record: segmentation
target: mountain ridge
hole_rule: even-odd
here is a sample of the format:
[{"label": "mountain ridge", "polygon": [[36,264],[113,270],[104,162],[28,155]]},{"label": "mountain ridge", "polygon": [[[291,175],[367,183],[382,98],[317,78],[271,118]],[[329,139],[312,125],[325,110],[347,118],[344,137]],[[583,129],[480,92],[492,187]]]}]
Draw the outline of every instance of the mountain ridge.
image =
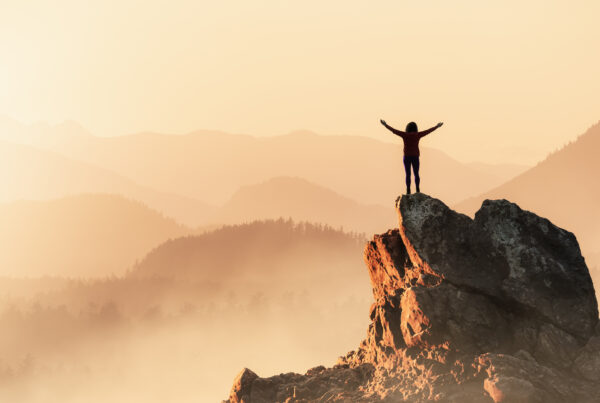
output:
[{"label": "mountain ridge", "polygon": [[[382,130],[382,140],[361,136],[323,135],[308,131],[294,131],[283,135],[262,137],[213,131],[196,131],[181,135],[170,135],[141,133],[113,137],[81,136],[74,140],[55,134],[56,140],[43,146],[74,159],[88,162],[120,174],[142,185],[163,191],[208,201],[214,204],[222,204],[241,186],[275,176],[299,176],[365,204],[386,204],[395,197],[396,191],[383,184],[394,183],[403,188],[402,149],[398,140]],[[423,147],[422,187],[448,200],[458,199],[465,194],[479,194],[498,181],[498,177],[477,170],[452,158],[441,151]],[[451,176],[464,179],[452,185],[435,174],[440,171],[446,172]],[[370,172],[377,172],[386,180],[374,182],[370,180]],[[215,167],[219,170],[218,181],[214,174]]]}]

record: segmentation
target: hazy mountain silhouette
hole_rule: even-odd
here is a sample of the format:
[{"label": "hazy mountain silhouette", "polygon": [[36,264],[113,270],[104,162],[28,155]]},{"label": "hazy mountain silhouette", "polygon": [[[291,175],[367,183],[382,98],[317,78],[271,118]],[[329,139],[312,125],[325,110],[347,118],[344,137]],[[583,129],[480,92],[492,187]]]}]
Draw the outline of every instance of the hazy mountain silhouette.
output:
[{"label": "hazy mountain silhouette", "polygon": [[[247,293],[260,291],[268,294],[272,291],[278,293],[288,290],[307,290],[323,297],[334,278],[343,283],[338,285],[338,291],[328,296],[334,299],[341,296],[357,295],[368,296],[368,287],[364,287],[366,273],[361,269],[362,255],[365,239],[363,235],[346,233],[324,225],[308,223],[295,223],[291,220],[277,219],[223,227],[201,235],[183,237],[167,241],[147,254],[131,271],[130,276],[138,278],[158,277],[182,279],[212,284],[221,284],[226,290]],[[318,277],[319,283],[314,283]]]},{"label": "hazy mountain silhouette", "polygon": [[195,225],[205,222],[214,210],[214,207],[192,198],[161,192],[139,185],[131,180],[108,170],[86,163],[72,160],[54,152],[30,146],[0,141],[0,171],[5,172],[4,181],[0,190],[0,201],[10,201],[22,199],[42,200],[89,192],[98,193],[113,193],[139,200],[153,208],[159,210],[181,222],[190,225]]},{"label": "hazy mountain silhouette", "polygon": [[588,263],[592,266],[597,266],[598,262],[590,262],[600,251],[600,183],[597,176],[600,171],[600,160],[597,155],[600,148],[600,123],[596,123],[576,139],[548,156],[545,160],[513,179],[479,196],[468,199],[455,205],[457,210],[471,215],[480,207],[483,200],[504,198],[516,202],[523,208],[534,212],[539,215],[547,217],[556,224],[576,234]]},{"label": "hazy mountain silhouette", "polygon": [[336,228],[342,227],[348,230],[369,233],[386,229],[396,224],[397,218],[392,209],[377,205],[365,205],[343,196],[329,189],[312,183],[304,179],[295,177],[276,177],[260,183],[241,187],[217,212],[214,217],[214,221],[219,223],[230,224],[252,221],[256,219],[290,217],[296,221],[306,221],[327,224]]},{"label": "hazy mountain silhouette", "polygon": [[[319,300],[341,301],[352,296],[368,299],[369,291],[361,258],[365,240],[364,235],[340,231],[324,225],[309,223],[296,223],[290,220],[279,219],[256,221],[246,224],[227,226],[203,234],[169,239],[155,247],[149,252],[140,254],[141,259],[126,272],[119,276],[82,281],[53,278],[38,279],[0,278],[0,295],[6,292],[35,298],[42,290],[52,295],[43,297],[44,303],[56,306],[65,305],[75,312],[86,307],[91,300],[100,305],[115,302],[126,315],[142,315],[153,304],[179,309],[186,304],[231,303],[232,293],[247,300],[258,293],[267,298],[280,297],[283,293],[308,294]],[[328,280],[343,276],[343,286],[336,291],[327,290]],[[318,277],[320,284],[313,284]]]},{"label": "hazy mountain silhouette", "polygon": [[[184,135],[169,135],[154,133],[141,133],[116,137],[96,137],[74,129],[72,123],[62,128],[68,133],[63,135],[60,126],[45,129],[47,134],[25,136],[31,141],[38,139],[40,145],[75,159],[85,161],[121,174],[145,186],[218,204],[224,203],[242,186],[259,182],[275,176],[301,177],[365,204],[389,205],[403,188],[402,145],[382,130],[381,141],[359,136],[326,136],[307,131],[296,131],[286,135],[267,137],[230,134],[217,131],[199,131]],[[506,169],[493,173],[473,165],[460,163],[442,152],[428,148],[422,148],[421,174],[423,190],[455,203],[466,196],[478,194],[507,180],[513,170]],[[29,129],[43,131],[44,127]],[[457,182],[447,178],[461,178]]]},{"label": "hazy mountain silhouette", "polygon": [[36,276],[47,275],[80,277],[103,276],[113,273],[124,273],[141,256],[166,239],[189,233],[189,229],[138,202],[113,195],[90,194],[67,197],[50,201],[20,201],[0,204],[0,244],[3,252],[0,256],[0,275],[22,276]]}]

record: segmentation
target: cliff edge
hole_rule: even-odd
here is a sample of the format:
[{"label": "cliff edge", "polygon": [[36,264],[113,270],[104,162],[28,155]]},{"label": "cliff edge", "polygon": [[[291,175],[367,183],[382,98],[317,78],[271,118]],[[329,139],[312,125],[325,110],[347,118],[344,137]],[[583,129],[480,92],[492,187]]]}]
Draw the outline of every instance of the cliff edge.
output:
[{"label": "cliff edge", "polygon": [[400,227],[374,237],[365,247],[364,256],[372,284],[374,300],[370,310],[371,323],[366,336],[357,349],[340,358],[334,368],[314,367],[304,375],[291,373],[264,378],[245,368],[235,380],[227,403],[298,402],[545,402],[600,402],[600,329],[597,303],[591,278],[575,236],[548,221],[505,200],[486,200],[473,219],[453,211],[439,200],[418,193],[401,197],[396,204]]}]

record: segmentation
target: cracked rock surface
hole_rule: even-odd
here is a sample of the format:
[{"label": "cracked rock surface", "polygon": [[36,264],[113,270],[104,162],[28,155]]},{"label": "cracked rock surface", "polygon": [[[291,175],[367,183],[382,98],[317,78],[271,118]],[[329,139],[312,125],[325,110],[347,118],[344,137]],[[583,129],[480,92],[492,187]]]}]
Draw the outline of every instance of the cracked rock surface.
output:
[{"label": "cracked rock surface", "polygon": [[575,236],[548,221],[505,200],[486,200],[473,219],[453,211],[437,199],[418,193],[402,197],[396,204],[400,227],[374,237],[365,247],[364,258],[370,277],[375,301],[370,308],[371,323],[359,348],[341,357],[333,368],[316,367],[303,374],[283,374],[263,379],[246,368],[236,379],[227,402],[424,402],[600,402],[600,329],[594,288]]}]

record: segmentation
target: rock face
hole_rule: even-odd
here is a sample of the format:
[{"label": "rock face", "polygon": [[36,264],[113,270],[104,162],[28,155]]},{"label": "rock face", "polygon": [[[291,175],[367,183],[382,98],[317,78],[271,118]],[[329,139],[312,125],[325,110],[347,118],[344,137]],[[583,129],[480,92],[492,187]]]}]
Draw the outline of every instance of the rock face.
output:
[{"label": "rock face", "polygon": [[364,402],[418,402],[427,401],[452,402],[600,402],[600,329],[597,303],[591,278],[574,235],[506,200],[486,200],[473,219],[451,210],[439,200],[418,193],[400,198],[396,206],[399,218],[399,228],[374,237],[366,246],[364,256],[371,280],[375,301],[370,310],[371,323],[366,336],[357,349],[340,358],[333,368],[316,367],[304,374],[285,374],[262,379],[246,368],[236,379],[228,402],[328,402],[341,401]]}]

